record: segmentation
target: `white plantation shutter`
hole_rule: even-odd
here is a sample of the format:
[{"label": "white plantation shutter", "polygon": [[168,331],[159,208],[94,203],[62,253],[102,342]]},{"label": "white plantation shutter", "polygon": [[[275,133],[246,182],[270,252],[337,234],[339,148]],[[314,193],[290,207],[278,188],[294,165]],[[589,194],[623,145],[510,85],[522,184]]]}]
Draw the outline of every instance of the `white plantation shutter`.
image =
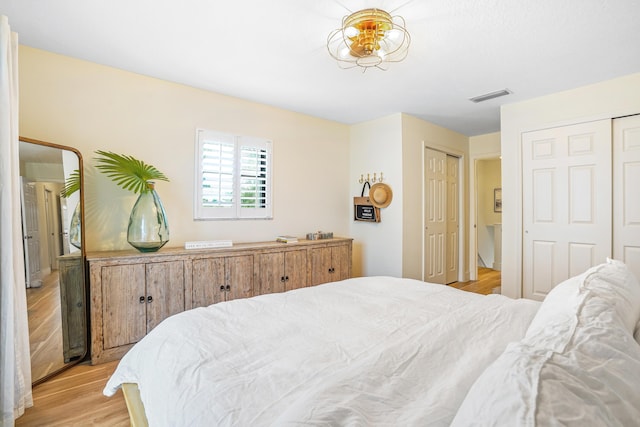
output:
[{"label": "white plantation shutter", "polygon": [[252,218],[263,219],[272,217],[271,196],[271,142],[263,139],[229,135],[200,129],[197,133],[197,162],[195,219],[231,219]]},{"label": "white plantation shutter", "polygon": [[229,207],[233,206],[233,186],[234,164],[234,143],[212,142],[203,143],[202,164],[202,202],[205,207]]}]

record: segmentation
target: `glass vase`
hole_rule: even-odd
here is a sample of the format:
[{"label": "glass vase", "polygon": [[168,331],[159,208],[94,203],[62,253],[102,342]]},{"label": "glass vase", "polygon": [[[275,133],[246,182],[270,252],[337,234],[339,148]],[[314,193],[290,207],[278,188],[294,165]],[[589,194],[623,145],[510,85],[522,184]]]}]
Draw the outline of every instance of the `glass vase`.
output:
[{"label": "glass vase", "polygon": [[148,191],[140,194],[131,211],[127,233],[127,241],[134,247],[142,252],[154,252],[158,250],[169,241],[169,229],[164,208],[161,201],[154,188],[154,183],[148,182]]}]

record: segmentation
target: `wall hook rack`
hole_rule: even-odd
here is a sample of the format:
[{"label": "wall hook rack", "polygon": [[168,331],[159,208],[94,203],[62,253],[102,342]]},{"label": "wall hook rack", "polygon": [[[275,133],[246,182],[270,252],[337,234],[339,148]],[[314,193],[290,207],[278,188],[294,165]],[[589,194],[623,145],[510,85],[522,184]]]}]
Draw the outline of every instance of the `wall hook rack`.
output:
[{"label": "wall hook rack", "polygon": [[379,177],[374,171],[372,178],[370,173],[367,173],[366,176],[362,173],[358,181],[361,185],[367,182],[370,183],[383,182],[384,177],[382,172],[379,173]]}]

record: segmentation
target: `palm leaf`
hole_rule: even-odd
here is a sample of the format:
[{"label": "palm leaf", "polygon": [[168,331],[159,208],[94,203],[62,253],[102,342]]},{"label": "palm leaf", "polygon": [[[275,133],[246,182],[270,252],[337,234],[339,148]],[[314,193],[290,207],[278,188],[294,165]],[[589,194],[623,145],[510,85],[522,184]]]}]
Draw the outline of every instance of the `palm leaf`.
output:
[{"label": "palm leaf", "polygon": [[131,156],[116,154],[116,153],[99,150],[95,152],[100,156],[96,158],[97,162],[96,168],[103,172],[117,184],[126,190],[131,191],[137,194],[149,191],[148,182],[156,180],[170,181],[165,175],[153,166],[145,163]]},{"label": "palm leaf", "polygon": [[63,188],[61,191],[60,196],[64,198],[68,198],[74,193],[80,189],[80,173],[78,168],[70,173],[66,180]]}]

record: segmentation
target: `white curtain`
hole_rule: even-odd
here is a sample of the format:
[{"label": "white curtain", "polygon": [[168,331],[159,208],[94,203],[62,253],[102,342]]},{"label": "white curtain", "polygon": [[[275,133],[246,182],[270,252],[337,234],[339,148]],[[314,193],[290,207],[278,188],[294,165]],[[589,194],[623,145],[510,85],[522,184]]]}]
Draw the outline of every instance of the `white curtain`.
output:
[{"label": "white curtain", "polygon": [[18,38],[17,34],[11,32],[7,17],[1,14],[0,19],[0,383],[1,413],[0,426],[13,426],[16,418],[24,413],[25,408],[32,406],[31,375],[27,316],[25,276],[21,226],[20,191],[18,149]]}]

